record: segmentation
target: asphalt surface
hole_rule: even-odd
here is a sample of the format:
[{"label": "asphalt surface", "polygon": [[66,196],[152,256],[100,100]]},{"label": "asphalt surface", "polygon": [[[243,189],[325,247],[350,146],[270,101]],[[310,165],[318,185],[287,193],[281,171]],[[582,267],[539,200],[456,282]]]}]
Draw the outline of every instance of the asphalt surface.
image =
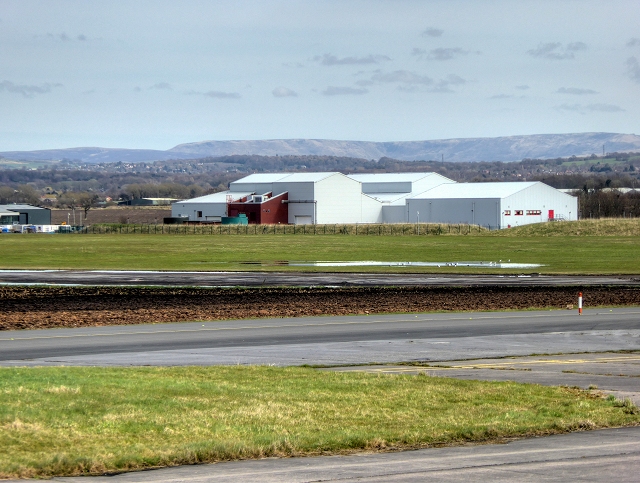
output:
[{"label": "asphalt surface", "polygon": [[329,482],[390,482],[399,483],[421,481],[456,482],[484,481],[503,482],[561,482],[576,481],[593,482],[614,481],[618,483],[637,482],[640,471],[640,428],[622,428],[520,440],[506,444],[441,448],[391,453],[344,456],[274,459],[222,463],[210,465],[186,466],[104,477],[84,478],[54,478],[54,482],[134,483],[139,482],[175,483],[182,482],[256,482],[267,483],[324,481]]},{"label": "asphalt surface", "polygon": [[45,270],[0,270],[0,284],[105,285],[180,286],[207,286],[214,287],[237,286],[291,286],[298,287],[321,286],[479,286],[506,285],[569,286],[610,285],[640,285],[640,276],[549,276],[533,274],[523,275],[507,275],[503,274],[477,275],[403,274],[284,272],[203,272],[107,271]]},{"label": "asphalt surface", "polygon": [[536,356],[473,360],[462,360],[430,363],[428,367],[402,366],[364,366],[337,368],[331,370],[394,374],[419,374],[466,379],[496,381],[513,381],[553,386],[559,385],[597,390],[613,395],[622,400],[631,399],[636,405],[640,405],[640,351],[632,353],[603,353],[563,354],[551,356]]},{"label": "asphalt surface", "polygon": [[[235,348],[247,355],[265,348],[276,348],[285,358],[290,346],[304,346],[310,357],[314,350],[323,351],[330,344],[347,344],[344,351],[356,351],[359,344],[389,345],[399,342],[404,347],[403,358],[398,353],[392,360],[434,360],[418,348],[425,343],[466,341],[477,345],[477,338],[494,339],[509,337],[531,338],[537,335],[557,340],[581,338],[585,332],[610,341],[599,350],[637,349],[640,330],[640,308],[616,309],[587,310],[580,316],[574,311],[546,311],[483,313],[415,314],[269,319],[211,322],[100,327],[0,332],[0,362],[6,365],[35,364],[47,358],[63,358],[61,364],[67,363],[64,358],[83,356],[90,358],[102,354],[117,358],[128,354],[207,350],[213,356],[217,350]],[[389,362],[375,359],[360,359],[360,362]],[[315,363],[312,356],[301,363]],[[219,363],[212,356],[210,364]],[[272,363],[283,364],[276,358]],[[337,359],[332,364],[344,363]],[[447,351],[455,354],[451,347]]]}]

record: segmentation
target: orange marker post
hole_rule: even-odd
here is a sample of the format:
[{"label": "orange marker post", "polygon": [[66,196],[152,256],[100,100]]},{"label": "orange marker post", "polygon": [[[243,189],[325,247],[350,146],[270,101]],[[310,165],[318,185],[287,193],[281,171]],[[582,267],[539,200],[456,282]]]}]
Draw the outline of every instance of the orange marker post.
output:
[{"label": "orange marker post", "polygon": [[582,315],[582,292],[579,292],[578,299],[578,311],[579,315]]}]

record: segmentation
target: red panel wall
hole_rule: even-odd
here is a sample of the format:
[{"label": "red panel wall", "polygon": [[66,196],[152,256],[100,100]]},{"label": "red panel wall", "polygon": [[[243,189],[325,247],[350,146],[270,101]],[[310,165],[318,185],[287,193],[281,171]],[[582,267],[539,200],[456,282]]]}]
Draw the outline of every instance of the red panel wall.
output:
[{"label": "red panel wall", "polygon": [[288,204],[281,202],[288,199],[288,193],[283,193],[268,200],[262,203],[230,203],[228,207],[229,216],[236,216],[242,213],[246,214],[250,224],[288,224]]}]

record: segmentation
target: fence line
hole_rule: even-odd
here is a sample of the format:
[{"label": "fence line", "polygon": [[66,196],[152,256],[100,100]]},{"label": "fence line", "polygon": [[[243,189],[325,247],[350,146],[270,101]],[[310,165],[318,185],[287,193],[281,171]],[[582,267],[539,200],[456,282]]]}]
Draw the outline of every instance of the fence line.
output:
[{"label": "fence line", "polygon": [[195,225],[185,224],[179,225],[129,224],[98,224],[84,227],[72,233],[95,234],[137,234],[162,235],[311,235],[397,236],[467,235],[473,233],[478,233],[501,228],[497,226],[485,225],[420,223],[422,224],[346,224],[312,225],[223,225],[219,224],[203,225]]}]

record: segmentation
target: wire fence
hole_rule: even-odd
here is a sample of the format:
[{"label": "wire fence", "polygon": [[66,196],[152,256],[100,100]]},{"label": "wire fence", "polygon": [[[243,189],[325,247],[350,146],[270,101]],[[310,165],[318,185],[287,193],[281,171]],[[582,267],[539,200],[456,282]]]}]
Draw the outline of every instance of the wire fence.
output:
[{"label": "wire fence", "polygon": [[184,224],[180,225],[130,224],[97,224],[85,227],[69,233],[95,234],[136,234],[159,235],[303,235],[348,235],[371,236],[464,235],[498,229],[500,226],[463,224],[422,224],[341,224],[307,225],[224,225],[220,224],[198,225]]}]

